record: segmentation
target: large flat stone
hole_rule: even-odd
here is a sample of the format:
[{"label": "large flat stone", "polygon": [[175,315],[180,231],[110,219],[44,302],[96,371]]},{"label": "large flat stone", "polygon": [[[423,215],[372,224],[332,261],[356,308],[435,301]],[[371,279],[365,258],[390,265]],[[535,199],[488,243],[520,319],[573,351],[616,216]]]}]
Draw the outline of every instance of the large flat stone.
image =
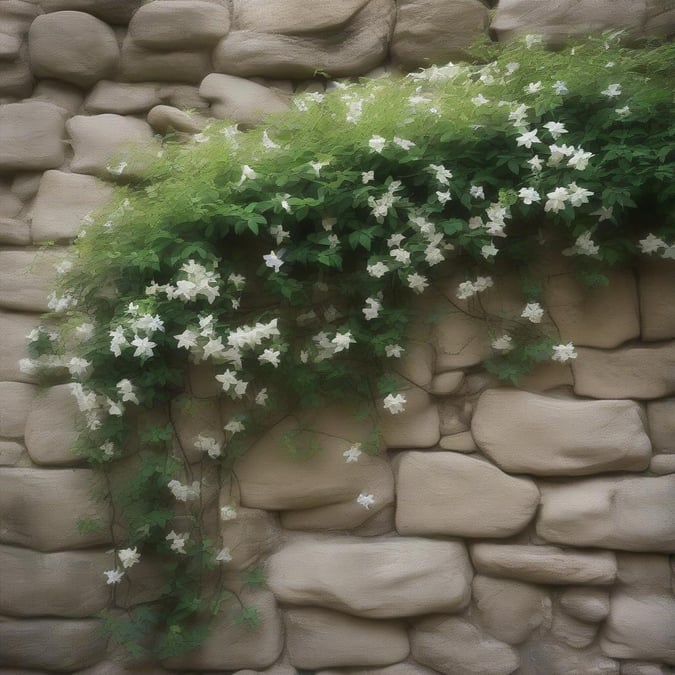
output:
[{"label": "large flat stone", "polygon": [[[87,469],[56,469],[2,468],[0,472],[0,510],[3,514],[0,542],[22,546],[45,552],[91,547],[110,543],[110,509],[106,502],[94,500],[92,491],[102,488],[94,471]],[[102,524],[99,532],[82,532],[78,530],[79,519],[90,519]]]},{"label": "large flat stone", "polygon": [[44,12],[51,12],[63,10],[75,10],[89,13],[99,18],[108,23],[115,24],[127,24],[140,5],[142,0],[40,0],[40,4]]},{"label": "large flat stone", "polygon": [[550,542],[578,546],[591,546],[632,551],[675,551],[675,475],[661,477],[609,478],[588,479],[566,484],[542,485],[542,505],[536,527],[538,535]]},{"label": "large flat stone", "polygon": [[675,453],[675,398],[671,398],[650,402],[647,406],[650,434],[654,449],[659,452]]},{"label": "large flat stone", "polygon": [[29,384],[14,382],[0,382],[0,436],[8,438],[19,438],[24,436],[25,425],[36,390],[35,386]]},{"label": "large flat stone", "polygon": [[378,408],[380,423],[380,429],[386,446],[391,449],[396,448],[429,448],[437,445],[440,439],[440,420],[438,408],[435,399],[422,389],[411,384],[397,392],[405,396],[406,400],[403,411],[394,415],[390,414],[383,406],[382,400],[378,400]]},{"label": "large flat stone", "polygon": [[447,304],[437,320],[432,325],[429,339],[436,352],[436,372],[468,367],[480,363],[491,355],[491,351],[486,324],[484,320],[471,317]]},{"label": "large flat stone", "polygon": [[30,332],[40,324],[40,315],[9,312],[0,312],[0,336],[2,336],[2,349],[0,349],[0,381],[36,382],[35,376],[26,373],[21,370],[19,364],[20,360],[28,357],[26,337]]},{"label": "large flat stone", "polygon": [[85,100],[84,105],[86,111],[94,114],[103,113],[111,113],[121,115],[143,113],[161,102],[159,95],[159,85],[151,83],[125,83],[102,80],[97,83]]},{"label": "large flat stone", "polygon": [[22,444],[12,441],[0,441],[0,466],[12,467],[18,465],[24,457],[24,448]]},{"label": "large flat stone", "polygon": [[561,593],[558,599],[562,609],[571,616],[579,620],[593,623],[602,621],[608,616],[610,609],[609,595],[608,591],[602,589],[578,588],[573,587],[566,590]]},{"label": "large flat stone", "polygon": [[0,106],[0,172],[42,170],[59,167],[65,160],[64,130],[65,119],[63,112],[58,106],[42,101],[28,100],[18,103],[10,103]]},{"label": "large flat stone", "polygon": [[[273,513],[259,509],[250,509],[243,507],[236,507],[237,515],[235,519],[221,522],[221,535],[223,545],[229,548],[233,560],[227,565],[233,569],[244,569],[254,564],[266,553],[276,546],[280,540],[280,531]],[[221,492],[222,506],[229,505],[229,499],[224,499]]]},{"label": "large flat stone", "polygon": [[450,452],[411,452],[402,453],[398,458],[396,527],[401,535],[447,535],[473,538],[510,536],[523,529],[533,517],[539,503],[539,491],[531,479],[512,477],[486,461]]},{"label": "large flat stone", "polygon": [[606,351],[588,348],[577,349],[578,356],[572,363],[575,382],[574,389],[575,393],[581,396],[610,399],[615,398],[628,398],[643,399],[660,398],[675,394],[675,341],[655,346],[638,346]]},{"label": "large flat stone", "polygon": [[480,397],[472,419],[472,434],[479,448],[504,470],[513,473],[531,473],[537,475],[582,475],[616,470],[637,471],[647,469],[651,455],[651,443],[645,429],[645,416],[640,406],[632,401],[585,401],[546,396],[509,389],[492,389],[484,392]]},{"label": "large flat stone", "polygon": [[0,545],[0,567],[3,571],[0,577],[0,613],[16,617],[53,616],[77,618],[95,615],[106,606],[110,598],[110,589],[105,583],[104,571],[114,567],[114,557],[110,551],[42,553],[22,548]]},{"label": "large flat stone", "polygon": [[594,552],[563,549],[551,546],[515,545],[507,545],[484,543],[478,543],[471,546],[471,557],[474,565],[479,572],[492,576],[512,578],[533,583],[560,585],[580,584],[599,585],[612,584],[617,576],[617,564],[615,555],[610,551]]},{"label": "large flat stone", "polygon": [[293,540],[271,556],[268,562],[268,585],[281,602],[293,605],[310,605],[325,607],[368,618],[392,618],[436,612],[455,612],[466,606],[470,596],[471,569],[465,547],[459,542],[434,541],[418,538],[400,538],[362,542],[349,538],[307,538]]},{"label": "large flat stone", "polygon": [[375,620],[351,616],[329,610],[316,608],[288,609],[285,614],[286,640],[290,663],[297,668],[313,670],[320,668],[345,666],[357,663],[365,667],[391,664],[403,660],[409,654],[409,643],[404,623],[397,621]]},{"label": "large flat stone", "polygon": [[620,663],[603,655],[597,645],[584,649],[576,649],[557,640],[551,636],[547,638],[529,641],[520,647],[521,665],[518,675],[539,675],[543,673],[561,675],[614,675],[618,675],[623,669]]},{"label": "large flat stone", "polygon": [[675,338],[675,284],[673,280],[675,276],[675,263],[670,260],[649,260],[642,262],[638,270],[638,284],[640,304],[641,336],[643,340],[662,340]]},{"label": "large flat stone", "polygon": [[13,98],[22,99],[30,96],[33,88],[34,80],[30,67],[28,56],[28,50],[26,45],[22,45],[19,58],[13,61],[0,61],[0,97],[5,98]]},{"label": "large flat stone", "polygon": [[133,41],[128,35],[122,45],[120,67],[118,76],[122,81],[137,82],[157,81],[162,82],[182,82],[196,84],[200,82],[207,74],[213,70],[209,53],[202,51],[164,51],[160,52],[142,48]]}]

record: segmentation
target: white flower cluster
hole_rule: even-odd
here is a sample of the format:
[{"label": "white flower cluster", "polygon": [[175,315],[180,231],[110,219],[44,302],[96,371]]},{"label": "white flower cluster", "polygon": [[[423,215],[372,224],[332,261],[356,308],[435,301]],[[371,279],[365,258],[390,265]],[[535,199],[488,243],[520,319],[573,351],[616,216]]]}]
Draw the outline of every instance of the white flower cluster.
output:
[{"label": "white flower cluster", "polygon": [[657,237],[652,232],[646,237],[639,241],[639,247],[641,252],[650,255],[656,253],[658,254],[662,248],[661,257],[664,259],[675,259],[675,244],[668,245],[665,241]]},{"label": "white flower cluster", "polygon": [[211,305],[220,294],[219,286],[221,279],[219,274],[213,270],[209,270],[204,266],[191,259],[180,267],[180,277],[175,284],[158,285],[154,283],[146,288],[146,295],[155,295],[160,292],[165,293],[168,299],[176,299],[186,302],[199,300],[200,296],[205,298]]},{"label": "white flower cluster", "polygon": [[475,281],[468,280],[459,284],[456,295],[458,299],[462,300],[467,299],[493,286],[494,284],[493,279],[488,276],[478,276]]},{"label": "white flower cluster", "polygon": [[167,486],[176,500],[184,502],[199,500],[201,489],[201,485],[199,481],[195,481],[190,485],[180,483],[179,481],[174,479],[168,482]]}]

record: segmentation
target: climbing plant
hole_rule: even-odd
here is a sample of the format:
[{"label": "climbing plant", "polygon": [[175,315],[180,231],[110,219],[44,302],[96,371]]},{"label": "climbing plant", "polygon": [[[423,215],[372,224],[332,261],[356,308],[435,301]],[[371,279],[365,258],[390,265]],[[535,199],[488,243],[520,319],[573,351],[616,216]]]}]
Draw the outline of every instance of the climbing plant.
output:
[{"label": "climbing plant", "polygon": [[[671,43],[624,47],[615,34],[548,52],[530,35],[522,43],[481,48],[472,64],[436,66],[405,76],[358,82],[330,82],[327,92],[296,95],[290,110],[247,132],[222,122],[189,139],[167,140],[158,156],[110,167],[120,182],[112,205],[89,219],[49,301],[60,330],[44,327],[29,335],[30,358],[23,367],[59,379],[66,371],[84,420],[76,450],[106,476],[106,495],[113,502],[116,565],[101,580],[117,590],[145,559],[164,566],[164,582],[153,601],[104,619],[109,632],[138,656],[152,650],[161,659],[194,647],[206,636],[205,617],[217,614],[229,593],[222,578],[232,554],[218,543],[217,523],[206,526],[206,488],[221,481],[278,412],[340,400],[365,417],[405,412],[406,394],[391,365],[406,354],[408,329],[428,298],[443,297],[458,310],[486,317],[494,353],[485,366],[498,376],[513,382],[542,360],[565,362],[577,357],[574,346],[547,332],[541,288],[531,272],[534,261],[551,248],[568,257],[582,280],[590,286],[605,284],[609,267],[629,264],[636,255],[675,259],[672,69],[675,48]],[[174,403],[186,389],[186,372],[198,365],[226,401],[222,439],[199,433],[187,449],[176,439]],[[518,274],[525,303],[514,316],[485,316],[480,297],[496,283],[498,268]],[[364,446],[351,448],[348,462],[379,448],[377,432]],[[242,605],[234,619],[255,626],[256,609]],[[222,521],[238,517],[233,503],[216,511]],[[264,575],[258,570],[246,573],[248,583],[263,583]],[[370,495],[359,495],[360,504],[368,509]],[[97,522],[82,522],[83,529],[103,526]]]}]

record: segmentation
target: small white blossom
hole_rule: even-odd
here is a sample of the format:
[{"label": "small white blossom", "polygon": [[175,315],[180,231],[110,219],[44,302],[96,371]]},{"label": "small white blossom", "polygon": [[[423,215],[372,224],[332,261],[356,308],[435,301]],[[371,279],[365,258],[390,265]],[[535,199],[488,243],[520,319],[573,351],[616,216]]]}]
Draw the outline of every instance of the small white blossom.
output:
[{"label": "small white blossom", "polygon": [[137,335],[135,335],[130,344],[136,348],[133,357],[149,358],[153,356],[153,350],[157,345],[156,343],[151,341],[146,337],[141,338]]},{"label": "small white blossom", "polygon": [[137,547],[124,549],[118,551],[118,557],[123,567],[127,569],[138,563],[140,560],[140,555],[137,551]]},{"label": "small white blossom", "polygon": [[68,369],[71,376],[80,378],[82,377],[86,377],[90,371],[92,363],[85,359],[77,357],[72,357],[68,363]]},{"label": "small white blossom", "polygon": [[523,132],[520,136],[516,138],[517,145],[518,147],[523,146],[529,149],[531,148],[533,143],[539,143],[540,141],[537,135],[537,129]]},{"label": "small white blossom", "polygon": [[404,249],[399,248],[395,248],[390,251],[390,256],[403,265],[408,265],[410,262],[410,252]]},{"label": "small white blossom", "polygon": [[407,275],[407,279],[408,285],[415,293],[419,294],[423,293],[425,289],[429,286],[429,284],[426,277],[416,273]]},{"label": "small white blossom", "polygon": [[621,85],[617,83],[611,84],[604,90],[599,93],[609,98],[612,98],[620,96],[622,92]]},{"label": "small white blossom", "polygon": [[541,323],[544,313],[544,311],[540,304],[535,302],[536,303],[527,303],[520,316],[527,319],[532,323],[536,324]]},{"label": "small white blossom", "polygon": [[279,350],[269,349],[265,349],[262,354],[259,355],[258,360],[261,363],[268,363],[277,368],[280,363],[280,356],[281,352]]},{"label": "small white blossom", "polygon": [[478,199],[485,199],[484,188],[482,186],[470,185],[470,193],[471,197]]},{"label": "small white blossom", "polygon": [[650,254],[657,253],[660,248],[666,248],[667,244],[661,239],[650,233],[647,237],[639,241],[639,246],[642,253]]},{"label": "small white blossom", "polygon": [[546,194],[548,199],[543,209],[547,212],[551,211],[555,213],[565,208],[565,203],[569,198],[569,194],[567,189],[563,187],[558,187],[553,191]]},{"label": "small white blossom", "polygon": [[589,202],[588,198],[594,194],[593,192],[577,185],[573,182],[567,186],[569,200],[573,207],[577,207]]},{"label": "small white blossom", "polygon": [[262,388],[255,397],[255,404],[262,406],[266,405],[267,399],[268,401],[268,397],[267,388]]},{"label": "small white blossom", "polygon": [[351,344],[353,344],[357,341],[351,336],[351,331],[344,333],[336,333],[335,337],[331,341],[332,344],[335,345],[334,352],[337,353],[344,350],[348,350]]},{"label": "small white blossom", "polygon": [[232,561],[232,556],[229,548],[224,546],[216,556],[216,561],[224,563],[228,563]]},{"label": "small white blossom", "polygon": [[531,166],[531,170],[535,173],[542,171],[543,161],[538,157],[540,156],[536,155],[526,162]]},{"label": "small white blossom", "polygon": [[342,453],[346,463],[353,463],[357,462],[362,453],[360,449],[361,445],[360,443],[356,443],[347,450]]},{"label": "small white blossom", "polygon": [[116,569],[112,570],[108,570],[103,572],[106,577],[106,584],[111,585],[120,583],[124,575],[124,572]]},{"label": "small white blossom", "polygon": [[446,169],[444,165],[430,164],[428,168],[434,172],[436,180],[443,185],[449,185],[449,181],[453,176],[452,172]]},{"label": "small white blossom", "polygon": [[265,131],[264,129],[262,137],[262,144],[265,148],[270,149],[277,149],[281,147],[280,145],[271,140],[266,129]]},{"label": "small white blossom", "polygon": [[563,134],[569,133],[566,129],[564,124],[560,122],[551,121],[543,125],[549,132],[554,140],[556,140]]},{"label": "small white blossom", "polygon": [[394,395],[390,394],[384,398],[383,403],[383,407],[387,410],[393,415],[401,413],[405,410],[405,405],[407,402],[406,396],[402,394],[398,394]]},{"label": "small white blossom", "polygon": [[367,265],[366,270],[369,275],[376,278],[380,278],[389,271],[388,265],[382,262],[378,262],[373,264]]},{"label": "small white blossom", "polygon": [[567,166],[571,167],[577,170],[583,170],[587,167],[589,159],[595,156],[593,153],[584,151],[583,149],[579,148],[572,155],[568,160]]},{"label": "small white blossom", "polygon": [[553,351],[552,360],[557,361],[563,363],[569,360],[577,358],[577,354],[574,348],[574,346],[571,342],[566,344],[561,344],[553,346]]},{"label": "small white blossom", "polygon": [[320,172],[322,168],[329,165],[331,163],[328,161],[310,161],[309,164],[314,172],[316,177],[320,177]]},{"label": "small white blossom", "polygon": [[359,505],[363,507],[367,510],[375,503],[374,495],[370,494],[360,493],[356,500]]},{"label": "small white blossom", "polygon": [[471,102],[475,105],[479,107],[489,102],[489,99],[485,98],[482,93],[479,93],[478,95],[472,98],[471,97]]},{"label": "small white blossom", "polygon": [[400,358],[404,350],[401,346],[397,344],[391,345],[385,345],[385,353],[388,358]]},{"label": "small white blossom", "polygon": [[557,95],[564,95],[570,93],[564,81],[557,80],[552,86],[552,87]]},{"label": "small white blossom", "polygon": [[382,307],[381,302],[376,298],[370,297],[366,299],[366,307],[363,308],[362,311],[366,320],[369,321],[377,318]]},{"label": "small white blossom", "polygon": [[541,80],[536,82],[530,82],[524,89],[525,92],[529,94],[535,94],[539,92],[543,87]]},{"label": "small white blossom", "polygon": [[167,486],[177,500],[185,502],[199,499],[200,495],[200,485],[199,481],[193,481],[192,485],[184,485],[175,479],[168,482]]},{"label": "small white blossom", "polygon": [[174,551],[181,554],[186,554],[185,547],[186,543],[189,538],[189,533],[183,533],[179,534],[172,530],[165,538],[168,541],[172,542],[170,548]]},{"label": "small white blossom", "polygon": [[275,273],[279,272],[280,267],[284,264],[284,262],[281,257],[282,251],[280,250],[278,254],[273,250],[269,254],[263,255],[263,257],[266,266],[274,269]]},{"label": "small white blossom", "polygon": [[407,151],[416,145],[415,143],[409,140],[404,139],[394,135],[392,142],[396,145]]},{"label": "small white blossom", "polygon": [[372,171],[362,172],[361,175],[361,179],[363,184],[366,184],[373,181],[374,179],[374,171],[370,170]]},{"label": "small white blossom", "polygon": [[577,238],[573,247],[576,252],[582,255],[592,256],[599,253],[599,246],[595,244],[591,237],[591,232],[585,232]]},{"label": "small white blossom", "polygon": [[199,434],[194,443],[196,449],[206,453],[214,460],[222,454],[222,446],[215,438],[203,434]]},{"label": "small white blossom", "polygon": [[491,344],[492,348],[498,351],[505,352],[511,351],[514,347],[512,343],[512,337],[505,334],[493,340]]},{"label": "small white blossom", "polygon": [[220,508],[220,514],[221,520],[225,521],[229,521],[233,520],[237,518],[237,513],[236,508],[232,505],[227,505]]},{"label": "small white blossom", "polygon": [[245,180],[255,180],[258,176],[257,172],[248,165],[244,165],[242,168],[242,172],[240,180],[238,185],[242,185]]},{"label": "small white blossom", "polygon": [[121,397],[123,402],[131,402],[138,405],[139,401],[136,395],[134,387],[130,380],[126,379],[122,379],[116,384],[116,388]]},{"label": "small white blossom", "polygon": [[380,154],[384,148],[386,144],[386,139],[378,135],[373,135],[368,143],[369,147],[374,151]]},{"label": "small white blossom", "polygon": [[630,115],[630,109],[627,105],[620,108],[615,109],[616,114],[622,119]]},{"label": "small white blossom", "polygon": [[444,192],[438,191],[436,191],[436,197],[439,202],[443,205],[444,205],[453,198],[452,197],[450,191],[450,190]]},{"label": "small white blossom", "polygon": [[481,251],[481,255],[486,259],[490,259],[498,254],[498,250],[492,242],[490,244],[482,246]]},{"label": "small white blossom", "polygon": [[188,350],[197,346],[197,339],[200,335],[195,330],[186,329],[183,333],[173,336],[177,341],[177,348],[183,348]]},{"label": "small white blossom", "polygon": [[538,192],[533,188],[520,188],[518,195],[521,200],[522,200],[524,204],[529,205],[535,202],[539,202],[541,198]]}]

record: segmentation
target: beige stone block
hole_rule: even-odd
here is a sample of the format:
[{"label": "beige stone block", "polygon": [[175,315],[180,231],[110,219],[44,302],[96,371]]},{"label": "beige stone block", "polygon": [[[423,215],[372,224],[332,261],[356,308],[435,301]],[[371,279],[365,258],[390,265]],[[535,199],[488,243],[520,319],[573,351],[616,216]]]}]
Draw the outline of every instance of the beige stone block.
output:
[{"label": "beige stone block", "polygon": [[16,36],[7,34],[3,32],[0,35],[0,61],[9,61],[7,62],[15,61],[19,56],[22,41]]},{"label": "beige stone block", "polygon": [[40,8],[28,0],[5,0],[0,7],[0,23],[3,27],[3,32],[12,35],[24,35],[28,29],[31,23],[40,12]]},{"label": "beige stone block", "polygon": [[397,499],[396,526],[399,533],[405,535],[442,535],[474,538],[483,537],[508,537],[522,530],[533,517],[539,503],[539,492],[534,482],[528,479],[509,476],[487,461],[449,452],[412,452],[404,452],[399,458],[397,470]]},{"label": "beige stone block", "polygon": [[40,0],[41,8],[46,12],[51,12],[63,10],[76,10],[89,13],[111,24],[126,24],[141,4],[141,0]]},{"label": "beige stone block", "polygon": [[619,675],[620,669],[620,663],[603,655],[598,647],[594,646],[584,649],[576,649],[558,641],[550,636],[543,639],[533,640],[521,646],[520,652],[521,658],[521,667],[517,675],[540,675],[544,673],[572,675]]},{"label": "beige stone block", "polygon": [[0,663],[10,668],[9,672],[13,674],[22,672],[21,668],[38,670],[43,673],[47,671],[72,671],[93,665],[104,658],[107,642],[98,619],[46,619],[4,620],[0,622]]},{"label": "beige stone block", "polygon": [[30,66],[27,47],[24,44],[21,48],[19,58],[12,61],[6,61],[0,62],[0,97],[5,98],[25,98],[30,97],[34,81]]},{"label": "beige stone block", "polygon": [[430,341],[436,352],[436,371],[439,372],[472,366],[477,364],[489,357],[491,352],[488,336],[487,323],[483,320],[469,316],[448,304],[440,318],[431,326]]},{"label": "beige stone block", "polygon": [[444,436],[449,435],[453,435],[465,432],[469,429],[468,423],[471,415],[467,415],[464,407],[459,404],[456,400],[444,400],[440,399],[437,404],[440,421],[440,433]]},{"label": "beige stone block", "polygon": [[[641,336],[643,340],[663,340],[675,338],[675,262],[668,260],[650,260],[645,261],[639,266],[638,275],[638,284],[640,304]],[[675,19],[675,11],[672,12]]]},{"label": "beige stone block", "polygon": [[675,454],[661,454],[659,455],[655,455],[652,459],[649,466],[649,471],[656,475],[665,475],[675,473]]},{"label": "beige stone block", "polygon": [[468,50],[474,42],[486,35],[488,23],[488,10],[484,4],[476,0],[456,0],[452,2],[441,0],[404,0],[397,5],[397,19],[391,42],[392,60],[408,69],[428,66],[435,63],[442,64],[458,60],[466,60]]},{"label": "beige stone block", "polygon": [[317,671],[316,675],[437,675],[438,671],[430,669],[412,661],[407,661],[398,664],[382,667],[324,669]]},{"label": "beige stone block", "polygon": [[621,665],[621,675],[671,675],[673,669],[669,669],[666,665],[662,664],[634,661],[623,661]]},{"label": "beige stone block", "polygon": [[7,217],[0,216],[0,245],[19,246],[28,246],[31,242],[30,227],[25,221]]},{"label": "beige stone block", "polygon": [[104,551],[43,553],[21,548],[0,545],[0,566],[4,572],[0,576],[0,613],[16,617],[53,616],[76,618],[91,616],[102,610],[110,600],[110,589],[105,583],[104,571],[114,567],[113,553]]},{"label": "beige stone block", "polygon": [[113,30],[104,22],[85,12],[69,11],[61,11],[41,15],[36,18],[31,25],[29,33],[29,46],[31,66],[35,75],[41,78],[52,78],[68,82],[83,88],[89,88],[98,81],[114,75],[119,61],[119,47]]},{"label": "beige stone block", "polygon": [[83,91],[75,86],[58,80],[46,79],[41,79],[36,85],[33,95],[33,100],[43,101],[50,103],[64,110],[67,116],[71,116],[76,114],[84,99]]},{"label": "beige stone block", "polygon": [[112,188],[93,177],[56,171],[48,171],[43,175],[33,208],[32,219],[32,234],[34,242],[70,240],[76,237],[86,216],[95,213],[105,205],[112,197]]},{"label": "beige stone block", "polygon": [[198,111],[204,114],[208,114],[209,103],[202,98],[199,94],[199,87],[185,84],[160,84],[159,94],[162,102],[180,109],[186,109]]},{"label": "beige stone block", "polygon": [[42,175],[41,171],[33,171],[29,172],[21,172],[14,175],[11,185],[11,191],[22,201],[27,202],[35,196],[39,187],[39,183]]},{"label": "beige stone block", "polygon": [[560,606],[569,615],[580,620],[593,623],[602,621],[607,617],[610,608],[609,599],[609,594],[605,589],[582,588],[570,588],[563,591],[559,597]]},{"label": "beige stone block", "polygon": [[[236,519],[221,522],[221,534],[223,546],[228,547],[233,558],[229,566],[233,569],[244,569],[253,565],[264,555],[276,546],[280,541],[280,531],[274,515],[270,512],[259,509],[252,509],[236,506]],[[224,499],[221,492],[221,507],[230,505],[230,501]]]},{"label": "beige stone block", "polygon": [[37,378],[20,370],[19,361],[28,357],[26,342],[26,336],[40,324],[40,315],[4,312],[0,312],[0,336],[2,336],[2,349],[0,349],[0,381],[35,382]]},{"label": "beige stone block", "polygon": [[[93,498],[92,494],[103,489],[95,473],[88,469],[46,469],[2,468],[0,472],[0,510],[3,514],[3,522],[0,531],[0,542],[22,546],[45,552],[69,549],[76,549],[108,544],[110,540],[110,509],[107,503]],[[78,528],[79,519],[90,519],[101,524],[101,530],[94,532],[81,532]]]},{"label": "beige stone block", "polygon": [[647,404],[647,412],[650,436],[655,451],[660,452],[675,453],[675,397],[656,401],[652,401]]},{"label": "beige stone block", "polygon": [[650,660],[675,665],[675,600],[672,595],[642,594],[633,595],[623,591],[616,591],[611,595],[610,613],[602,631],[600,644],[603,652],[610,657],[626,659]]},{"label": "beige stone block", "polygon": [[670,36],[675,32],[675,7],[667,0],[646,0],[646,20],[642,27],[642,31],[647,35]]},{"label": "beige stone block", "polygon": [[453,612],[461,610],[469,601],[472,572],[464,546],[458,542],[435,541],[421,538],[399,538],[364,541],[348,537],[307,537],[292,540],[270,557],[267,567],[268,585],[280,602],[293,605],[310,605],[324,607],[367,618],[394,618],[436,612]]},{"label": "beige stone block", "polygon": [[190,463],[198,462],[206,456],[204,452],[196,447],[199,435],[211,437],[219,444],[224,443],[225,437],[223,427],[226,422],[221,416],[219,400],[215,398],[204,398],[181,396],[171,401],[171,414],[174,421],[174,427],[182,449]]},{"label": "beige stone block", "polygon": [[229,31],[230,26],[229,7],[223,5],[197,0],[156,0],[151,3],[143,5],[133,16],[129,24],[129,34],[138,45],[144,48],[162,50],[201,49],[213,45]]},{"label": "beige stone block", "polygon": [[598,624],[582,621],[556,608],[551,625],[551,634],[553,638],[562,643],[576,649],[582,649],[589,646],[594,640],[598,629]]},{"label": "beige stone block", "polygon": [[473,598],[481,625],[494,638],[511,645],[521,644],[551,615],[551,601],[545,590],[539,587],[517,581],[506,579],[499,579],[477,574],[472,582]]},{"label": "beige stone block", "polygon": [[103,113],[110,113],[122,115],[144,113],[154,106],[160,104],[159,85],[151,83],[126,83],[103,80],[97,83],[87,97],[84,103],[84,109],[88,112],[96,114]]},{"label": "beige stone block", "polygon": [[608,351],[585,348],[577,349],[578,356],[572,363],[575,382],[574,390],[577,395],[597,398],[616,399],[624,398],[645,399],[660,398],[675,394],[675,341],[655,346],[643,346],[629,347]]},{"label": "beige stone block", "polygon": [[406,400],[403,412],[392,414],[384,408],[382,398],[377,403],[380,423],[385,445],[389,448],[426,448],[436,446],[440,438],[440,420],[437,406],[435,400],[424,390],[413,385],[403,387],[397,393],[405,396]]},{"label": "beige stone block", "polygon": [[5,218],[13,218],[18,216],[24,207],[22,200],[15,194],[11,190],[11,184],[9,180],[4,180],[0,177],[0,217]]},{"label": "beige stone block", "polygon": [[207,124],[207,120],[201,117],[186,112],[170,106],[162,105],[157,105],[149,111],[146,119],[155,132],[165,134],[174,132],[195,133],[202,131]]},{"label": "beige stone block", "polygon": [[465,453],[471,453],[478,450],[472,435],[470,431],[467,431],[441,437],[439,445],[442,449]]},{"label": "beige stone block", "polygon": [[667,593],[671,587],[671,569],[668,556],[649,553],[631,553],[621,552],[617,554],[618,568],[618,582],[631,593],[660,594]]},{"label": "beige stone block", "polygon": [[543,393],[558,388],[567,387],[571,388],[574,383],[571,367],[566,365],[555,362],[542,362],[518,380],[518,388],[528,391]]},{"label": "beige stone block", "polygon": [[362,666],[374,666],[395,663],[406,658],[409,652],[409,646],[406,628],[403,622],[367,619],[351,616],[325,609],[311,608],[287,610],[285,614],[286,642],[290,663],[297,668],[314,670],[320,668],[352,665],[356,663]]},{"label": "beige stone block", "polygon": [[617,575],[617,567],[616,556],[610,551],[591,552],[547,546],[521,545],[508,545],[485,543],[478,543],[471,546],[471,558],[476,569],[480,572],[491,576],[512,578],[533,583],[560,585],[575,585],[579,584],[606,585],[614,583]]},{"label": "beige stone block", "polygon": [[17,466],[20,462],[24,453],[24,448],[20,443],[12,441],[0,441],[0,467],[4,466],[9,467]]},{"label": "beige stone block", "polygon": [[60,166],[64,161],[64,115],[61,109],[47,102],[35,100],[27,100],[22,102],[0,105],[0,171],[24,171],[49,169]]},{"label": "beige stone block", "polygon": [[542,505],[536,525],[537,534],[549,542],[579,546],[591,546],[632,551],[675,551],[675,475],[659,477],[619,478],[614,477],[580,480],[573,483],[540,486],[542,493]]},{"label": "beige stone block", "polygon": [[34,397],[36,393],[36,387],[32,385],[18,382],[0,382],[0,437],[19,438],[23,436],[27,417]]},{"label": "beige stone block", "polygon": [[480,397],[472,419],[472,434],[479,448],[505,471],[547,476],[562,475],[581,475],[616,470],[632,471],[647,469],[651,455],[651,443],[645,429],[643,409],[633,401],[583,401],[567,398],[546,396],[510,389],[493,389],[485,391]]},{"label": "beige stone block", "polygon": [[445,396],[457,393],[464,381],[464,373],[460,371],[437,374],[433,379],[430,386],[430,393],[436,396]]},{"label": "beige stone block", "polygon": [[395,529],[395,505],[391,504],[369,518],[360,526],[352,530],[350,534],[361,537],[373,537],[381,535],[393,533]]},{"label": "beige stone block", "polygon": [[508,645],[492,638],[463,618],[440,616],[432,616],[415,623],[410,635],[412,655],[419,662],[433,668],[446,675],[467,675],[484,672],[487,666],[491,675],[508,675],[517,670],[520,662],[518,652]]}]

